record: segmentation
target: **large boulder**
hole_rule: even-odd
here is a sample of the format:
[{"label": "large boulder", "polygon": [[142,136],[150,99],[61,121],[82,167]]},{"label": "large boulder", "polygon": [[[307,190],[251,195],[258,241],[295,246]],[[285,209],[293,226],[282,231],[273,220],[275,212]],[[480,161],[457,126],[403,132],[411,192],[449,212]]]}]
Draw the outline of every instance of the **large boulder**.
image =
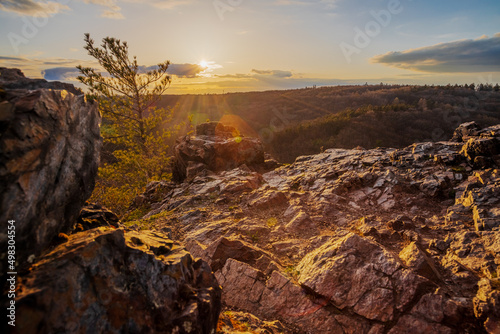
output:
[{"label": "large boulder", "polygon": [[[39,86],[23,76],[20,82],[26,84],[18,87],[12,83],[17,88],[26,87],[26,89],[6,89],[0,98],[0,152],[0,221],[14,220],[16,229],[16,258],[21,263],[32,254],[39,255],[59,233],[69,231],[79,215],[82,206],[92,193],[99,163],[99,154],[102,143],[99,126],[101,119],[96,103],[87,101],[83,95],[76,95],[66,90],[58,90],[60,85],[53,83],[44,84],[44,89],[29,90]],[[5,273],[3,269],[7,238],[7,230],[3,228],[0,232],[1,263],[0,268]],[[0,82],[5,87],[9,80],[4,78],[5,71],[1,70]],[[15,81],[20,78],[14,76]]]},{"label": "large boulder", "polygon": [[468,137],[472,136],[476,136],[480,129],[479,125],[476,122],[472,121],[474,122],[469,122],[460,124],[455,130],[452,137],[451,141],[460,142],[464,142]]},{"label": "large boulder", "polygon": [[39,333],[214,333],[221,307],[221,290],[207,263],[201,260],[194,260],[184,248],[168,239],[165,235],[149,232],[139,232],[102,227],[71,235],[68,240],[40,258],[27,275],[17,281],[16,314],[15,332],[24,334]]},{"label": "large boulder", "polygon": [[219,172],[233,169],[242,165],[245,165],[250,168],[256,168],[265,164],[265,157],[262,143],[258,139],[239,136],[235,128],[216,122],[208,122],[197,126],[195,136],[187,136],[178,140],[174,149],[173,172],[173,179],[177,182],[181,182],[187,179],[193,179],[196,175],[206,171]]}]

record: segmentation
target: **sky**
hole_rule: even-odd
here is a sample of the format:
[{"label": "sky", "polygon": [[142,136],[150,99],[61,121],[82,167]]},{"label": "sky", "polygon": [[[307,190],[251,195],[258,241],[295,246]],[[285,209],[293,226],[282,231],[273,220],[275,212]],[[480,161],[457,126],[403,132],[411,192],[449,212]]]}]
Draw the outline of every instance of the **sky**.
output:
[{"label": "sky", "polygon": [[375,83],[413,84],[500,83],[500,0],[274,0],[101,0],[0,0],[0,67],[18,67],[29,77],[76,83],[76,64],[98,68],[98,63],[84,51],[84,34],[88,33],[99,44],[104,37],[115,37],[128,43],[130,56],[136,56],[142,66],[151,66],[169,60],[172,82],[167,94],[212,93],[300,88],[314,86]]}]

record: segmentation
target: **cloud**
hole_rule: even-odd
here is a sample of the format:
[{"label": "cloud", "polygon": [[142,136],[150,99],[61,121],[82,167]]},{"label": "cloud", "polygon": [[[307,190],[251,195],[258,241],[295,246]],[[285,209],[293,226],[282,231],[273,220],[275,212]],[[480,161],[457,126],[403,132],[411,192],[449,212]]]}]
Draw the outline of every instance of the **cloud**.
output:
[{"label": "cloud", "polygon": [[25,16],[42,17],[47,17],[61,12],[65,10],[69,10],[69,6],[52,1],[47,1],[23,0],[0,0],[0,10],[8,12],[13,12],[19,15]]},{"label": "cloud", "polygon": [[5,61],[22,61],[25,59],[17,57],[0,56],[0,62]]},{"label": "cloud", "polygon": [[[51,15],[59,13],[66,10],[71,10],[68,6],[55,1],[31,0],[0,0],[0,10],[17,13],[18,15],[40,17],[47,17]],[[125,18],[121,11],[121,8],[118,4],[119,0],[76,0],[88,4],[95,5],[103,7],[100,17],[112,19],[123,19]],[[124,2],[143,4],[152,6],[161,9],[172,9],[184,5],[190,4],[195,0],[120,0]],[[71,0],[65,0],[64,3],[69,3]]]},{"label": "cloud", "polygon": [[127,2],[147,4],[160,9],[172,9],[176,7],[189,4],[193,2],[193,0],[149,0],[143,1],[145,0],[124,0]]},{"label": "cloud", "polygon": [[[223,80],[208,83],[212,88],[223,89],[227,89],[231,91],[249,91],[254,90],[259,91],[264,90],[287,89],[292,89],[316,86],[326,86],[344,84],[353,82],[334,78],[330,79],[305,77],[301,75],[294,74],[290,71],[280,70],[263,70],[253,69],[249,74],[235,74],[215,75],[214,78]],[[206,83],[200,82],[189,84],[202,87]]]},{"label": "cloud", "polygon": [[197,64],[189,64],[185,63],[187,64],[170,64],[167,71],[168,74],[175,75],[178,77],[193,78],[203,72],[206,68],[201,66]]},{"label": "cloud", "polygon": [[272,76],[278,78],[289,78],[293,76],[292,72],[291,71],[275,70],[262,70],[252,69],[252,73],[254,73],[258,75]]},{"label": "cloud", "polygon": [[292,5],[311,5],[311,3],[306,1],[294,0],[276,0],[274,4],[277,5],[287,5],[285,6]]},{"label": "cloud", "polygon": [[224,75],[215,75],[213,76],[217,78],[234,79],[243,79],[252,78],[253,76],[249,74],[226,74]]},{"label": "cloud", "polygon": [[[52,1],[28,0],[0,0],[0,10],[17,13],[17,15],[39,17],[47,17],[70,9],[67,5]],[[117,0],[78,0],[86,4],[92,4],[104,7],[101,17],[116,19],[120,19],[124,18],[121,13],[121,9],[117,4]],[[69,0],[64,1],[68,4]]]},{"label": "cloud", "polygon": [[101,17],[103,17],[113,19],[123,19],[125,18],[121,12],[120,11],[104,10],[101,15]]},{"label": "cloud", "polygon": [[376,56],[370,59],[372,63],[378,63],[393,67],[423,72],[446,73],[460,73],[491,72],[500,71],[500,33],[496,33],[493,37],[481,36],[480,38],[472,40],[461,40],[452,42],[436,44],[436,45],[398,52],[389,52],[385,54]]},{"label": "cloud", "polygon": [[[200,74],[206,70],[206,68],[198,64],[192,64],[186,63],[184,64],[171,64],[168,66],[167,73],[170,75],[174,75],[178,77],[185,78],[192,78],[196,77]],[[157,65],[151,66],[139,66],[139,73],[146,73],[147,71],[151,71],[157,69]]]},{"label": "cloud", "polygon": [[50,68],[43,70],[42,71],[43,78],[47,80],[68,81],[74,81],[76,77],[80,75],[80,74],[79,70],[74,67],[56,67],[54,68]]},{"label": "cloud", "polygon": [[327,9],[334,9],[337,7],[337,3],[342,0],[313,0],[315,1],[307,0],[309,1],[303,0],[275,0],[273,4],[277,6],[309,6],[318,4]]},{"label": "cloud", "polygon": [[121,9],[118,5],[116,0],[80,0],[87,4],[92,4],[104,7],[104,9],[101,14],[101,18],[102,17],[113,19],[124,19],[124,17],[122,13],[121,14]]}]

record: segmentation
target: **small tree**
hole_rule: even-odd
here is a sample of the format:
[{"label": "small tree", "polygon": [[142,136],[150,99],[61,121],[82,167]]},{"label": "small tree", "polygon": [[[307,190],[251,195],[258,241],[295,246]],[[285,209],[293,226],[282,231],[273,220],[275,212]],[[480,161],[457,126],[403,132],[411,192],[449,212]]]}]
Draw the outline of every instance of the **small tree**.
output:
[{"label": "small tree", "polygon": [[164,62],[149,70],[139,65],[135,56],[130,61],[127,43],[114,38],[107,37],[103,39],[101,47],[95,45],[89,34],[85,34],[85,48],[91,56],[95,58],[107,73],[103,75],[95,69],[89,67],[77,66],[82,74],[77,79],[89,88],[88,98],[97,99],[103,118],[101,133],[104,139],[104,146],[110,151],[99,171],[99,175],[92,199],[100,202],[120,213],[124,213],[131,201],[150,180],[168,177],[168,138],[172,135],[167,125],[171,118],[171,112],[155,106],[170,84],[171,78],[166,74],[170,61]]}]

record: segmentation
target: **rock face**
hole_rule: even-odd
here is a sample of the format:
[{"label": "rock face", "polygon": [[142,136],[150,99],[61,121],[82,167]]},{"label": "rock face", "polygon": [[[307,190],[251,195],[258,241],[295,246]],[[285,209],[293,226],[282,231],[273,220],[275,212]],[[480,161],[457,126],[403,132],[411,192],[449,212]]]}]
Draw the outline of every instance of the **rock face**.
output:
[{"label": "rock face", "polygon": [[103,227],[71,235],[69,240],[41,257],[28,274],[18,281],[18,294],[16,305],[16,333],[214,333],[221,306],[221,290],[208,265],[201,260],[194,260],[184,248],[158,233],[128,231]]},{"label": "rock face", "polygon": [[161,215],[161,219],[151,223],[158,230],[167,229],[178,239],[184,241],[188,250],[209,263],[223,289],[222,300],[226,309],[237,309],[269,322],[278,321],[284,327],[283,332],[300,333],[499,333],[498,306],[500,266],[500,196],[499,153],[500,125],[482,129],[475,124],[463,124],[455,133],[454,141],[417,143],[402,149],[345,150],[331,149],[317,155],[300,157],[291,165],[278,168],[262,175],[243,166],[225,172],[200,174],[172,187],[162,201],[155,200],[154,208],[145,218]]},{"label": "rock face", "polygon": [[218,172],[232,169],[242,165],[252,168],[253,167],[263,166],[265,161],[263,147],[259,140],[252,138],[240,137],[235,128],[216,122],[208,122],[197,126],[196,131],[196,136],[193,137],[187,136],[178,141],[174,149],[175,153],[173,164],[173,177],[176,182],[183,182],[186,178],[192,180],[196,175],[207,173],[207,171]]},{"label": "rock face", "polygon": [[[75,222],[81,208],[92,192],[98,167],[101,142],[99,126],[101,118],[96,103],[87,102],[82,94],[78,96],[66,90],[57,90],[62,87],[56,83],[42,83],[25,78],[19,71],[2,69],[0,83],[5,87],[16,87],[17,89],[5,91],[0,101],[0,127],[1,131],[0,146],[2,152],[0,158],[0,219],[4,222],[11,220],[16,220],[16,247],[18,259],[21,263],[31,254],[40,252],[50,244],[51,240],[61,232],[67,232]],[[0,247],[6,250],[6,229],[0,232]],[[70,88],[63,84],[62,88]],[[10,81],[13,76],[15,81]]]}]

